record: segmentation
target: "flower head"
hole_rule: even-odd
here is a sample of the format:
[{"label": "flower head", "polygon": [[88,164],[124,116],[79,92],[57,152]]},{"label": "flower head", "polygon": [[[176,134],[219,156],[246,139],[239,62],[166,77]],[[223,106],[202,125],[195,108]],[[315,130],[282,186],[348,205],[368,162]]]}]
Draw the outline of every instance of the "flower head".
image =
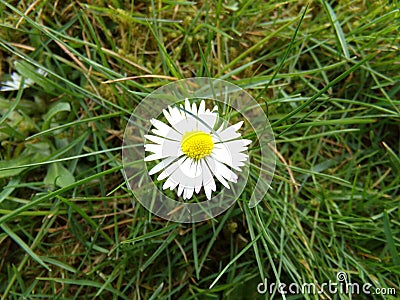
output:
[{"label": "flower head", "polygon": [[206,109],[204,100],[200,101],[198,109],[196,103],[191,104],[187,98],[184,106],[176,107],[169,106],[163,113],[169,125],[155,119],[149,120],[154,127],[151,132],[155,135],[145,135],[146,139],[152,143],[145,143],[145,151],[153,153],[146,157],[145,161],[162,160],[148,172],[152,175],[161,172],[156,180],[166,180],[163,185],[163,189],[177,189],[177,195],[187,199],[192,198],[194,192],[198,194],[203,186],[207,198],[211,199],[212,192],[216,190],[215,178],[228,189],[230,188],[228,182],[237,182],[238,177],[232,169],[240,172],[242,167],[249,157],[245,152],[252,140],[240,139],[241,135],[237,132],[244,122],[242,122],[226,127],[222,125],[215,131],[218,115],[216,105],[212,110]]},{"label": "flower head", "polygon": [[[25,78],[22,87],[21,85],[22,77],[17,72],[13,72],[11,75],[11,80],[3,82],[0,83],[1,84],[0,91],[13,91],[27,88],[31,86],[35,83],[31,78]],[[45,76],[47,76],[47,72],[39,68],[35,71],[40,75]]]}]

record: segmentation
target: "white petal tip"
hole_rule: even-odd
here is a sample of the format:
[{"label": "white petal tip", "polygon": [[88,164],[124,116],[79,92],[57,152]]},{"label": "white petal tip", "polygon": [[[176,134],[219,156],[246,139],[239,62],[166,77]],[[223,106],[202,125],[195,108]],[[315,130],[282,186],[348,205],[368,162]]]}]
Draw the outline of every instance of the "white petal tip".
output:
[{"label": "white petal tip", "polygon": [[244,146],[246,146],[252,143],[252,140],[244,139],[242,141]]},{"label": "white petal tip", "polygon": [[241,121],[239,122],[234,125],[233,125],[236,130],[236,131],[241,128],[242,124],[243,126],[244,121]]},{"label": "white petal tip", "polygon": [[169,174],[165,173],[167,172],[162,172],[159,176],[158,174],[157,180],[160,181],[166,178],[166,176],[167,178]]}]

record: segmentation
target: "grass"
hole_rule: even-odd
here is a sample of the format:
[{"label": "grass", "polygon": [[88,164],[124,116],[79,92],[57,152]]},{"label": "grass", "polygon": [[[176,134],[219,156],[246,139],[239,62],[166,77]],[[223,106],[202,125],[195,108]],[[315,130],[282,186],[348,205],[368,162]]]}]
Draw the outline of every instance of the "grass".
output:
[{"label": "grass", "polygon": [[[12,92],[0,92],[0,186],[0,294],[2,299],[306,299],[397,299],[400,292],[400,157],[400,118],[399,1],[202,1],[197,3],[188,1],[6,1],[0,0],[0,79],[5,82],[14,71],[37,82],[32,87]],[[178,79],[202,76],[220,78],[235,83],[250,93],[267,113],[275,134],[277,149],[277,165],[271,189],[259,205],[250,210],[247,205],[253,188],[247,186],[237,203],[214,220],[193,224],[167,222],[151,214],[131,195],[122,176],[121,151],[123,132],[133,108],[147,95],[159,87]],[[337,272],[344,272],[352,283],[371,284],[372,289],[391,288],[397,295],[352,295],[344,293],[280,295],[275,288],[263,295],[256,292],[260,282],[291,284],[337,282]],[[48,72],[47,77],[36,73],[37,67]],[[251,175],[257,178],[257,172],[251,168]]]}]

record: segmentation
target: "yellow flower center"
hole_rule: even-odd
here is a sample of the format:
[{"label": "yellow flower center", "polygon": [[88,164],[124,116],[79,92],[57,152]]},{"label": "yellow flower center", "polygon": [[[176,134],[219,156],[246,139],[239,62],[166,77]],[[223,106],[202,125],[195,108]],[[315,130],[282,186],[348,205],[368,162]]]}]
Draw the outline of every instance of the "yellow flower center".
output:
[{"label": "yellow flower center", "polygon": [[195,160],[198,160],[207,156],[211,154],[214,146],[211,135],[207,133],[200,131],[194,131],[190,132],[187,132],[183,135],[181,143],[181,148],[185,155]]}]

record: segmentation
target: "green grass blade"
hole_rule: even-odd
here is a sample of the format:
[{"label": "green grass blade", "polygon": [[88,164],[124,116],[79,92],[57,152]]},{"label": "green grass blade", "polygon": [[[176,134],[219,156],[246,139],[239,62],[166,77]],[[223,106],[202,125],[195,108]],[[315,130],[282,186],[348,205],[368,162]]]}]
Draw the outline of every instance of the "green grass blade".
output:
[{"label": "green grass blade", "polygon": [[18,244],[18,246],[22,248],[31,258],[49,271],[51,272],[51,270],[38,255],[31,250],[30,246],[27,245],[7,224],[3,223],[0,226],[7,234],[10,238],[14,240],[14,242]]}]

